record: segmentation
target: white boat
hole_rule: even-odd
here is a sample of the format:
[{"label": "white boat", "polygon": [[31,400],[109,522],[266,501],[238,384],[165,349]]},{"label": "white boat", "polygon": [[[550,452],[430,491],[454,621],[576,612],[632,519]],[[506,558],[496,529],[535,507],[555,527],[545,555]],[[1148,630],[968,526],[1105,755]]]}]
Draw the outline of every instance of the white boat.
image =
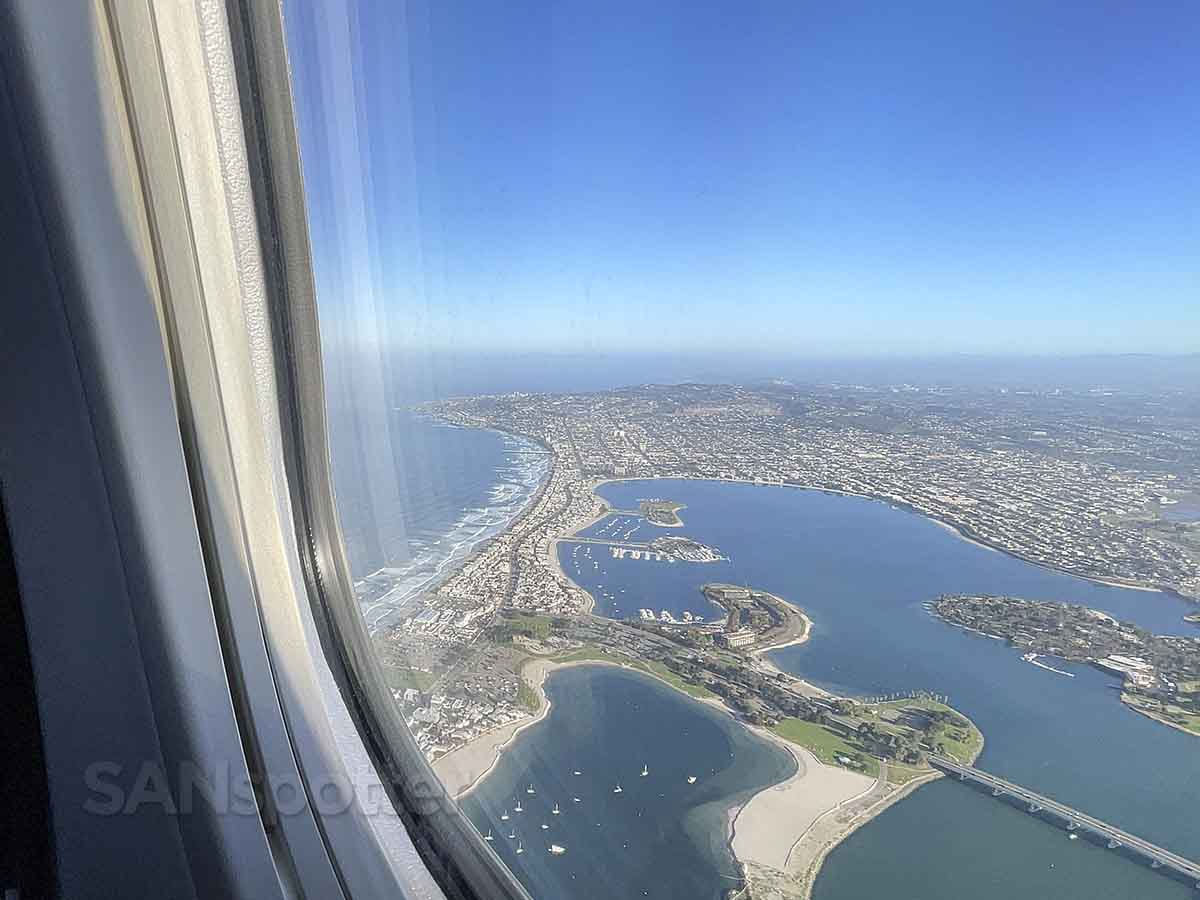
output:
[{"label": "white boat", "polygon": [[582,774],[580,770],[574,770],[573,773],[574,776],[579,776]]},{"label": "white boat", "polygon": [[648,770],[648,765],[644,764],[643,769],[641,772],[641,777],[647,777],[649,773]]},{"label": "white boat", "polygon": [[577,803],[581,803],[581,798],[577,797],[573,797],[573,802]]},{"label": "white boat", "polygon": [[506,808],[500,817],[502,821],[507,821],[510,817]]},{"label": "white boat", "polygon": [[552,810],[552,815],[559,815],[561,811],[560,810],[559,806],[556,802]]},{"label": "white boat", "polygon": [[613,792],[614,794],[618,794],[623,792],[623,790],[619,784],[619,783],[614,787]]},{"label": "white boat", "polygon": [[494,838],[491,830],[489,830],[485,837],[485,841],[489,842],[493,842]]},{"label": "white boat", "polygon": [[697,777],[693,775],[687,777],[687,783],[689,784],[693,784],[697,781]]},{"label": "white boat", "polygon": [[519,813],[524,812],[523,808],[518,801],[514,808],[514,812]]},{"label": "white boat", "polygon": [[518,854],[524,853],[524,849],[522,843],[518,840],[518,845],[515,852]]},{"label": "white boat", "polygon": [[1047,664],[1041,661],[1038,654],[1034,652],[1030,652],[1025,654],[1021,657],[1023,661],[1029,662],[1038,667],[1048,671],[1068,677],[1075,677],[1074,673],[1063,670]]},{"label": "white boat", "polygon": [[516,834],[514,829],[512,832],[511,830],[508,836],[509,839],[516,839]]},{"label": "white boat", "polygon": [[555,844],[551,844],[549,848],[549,853],[556,855],[561,855],[566,852],[566,848],[562,846]]},{"label": "white boat", "polygon": [[530,783],[526,790],[527,795],[532,795],[537,794],[532,783]]},{"label": "white boat", "polygon": [[542,823],[542,825],[540,826],[542,830],[548,830],[550,826],[546,823]]}]

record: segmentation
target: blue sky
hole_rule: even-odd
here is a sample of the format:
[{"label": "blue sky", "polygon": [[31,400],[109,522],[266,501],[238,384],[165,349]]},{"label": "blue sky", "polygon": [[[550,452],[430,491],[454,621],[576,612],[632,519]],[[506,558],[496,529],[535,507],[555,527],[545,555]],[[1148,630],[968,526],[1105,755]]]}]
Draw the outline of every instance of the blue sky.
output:
[{"label": "blue sky", "polygon": [[1186,352],[1200,350],[1200,12],[1195,2],[988,3],[640,2],[399,2],[395,0],[294,0],[286,8],[322,316],[331,329],[397,346],[472,351],[731,351],[769,356],[979,353]]}]

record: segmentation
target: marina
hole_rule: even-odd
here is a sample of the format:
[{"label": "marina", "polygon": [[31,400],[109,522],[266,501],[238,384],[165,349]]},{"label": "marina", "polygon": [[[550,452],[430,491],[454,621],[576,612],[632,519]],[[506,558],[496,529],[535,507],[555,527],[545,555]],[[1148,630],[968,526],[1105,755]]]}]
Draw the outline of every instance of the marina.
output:
[{"label": "marina", "polygon": [[[1047,680],[1045,659],[1025,667],[1014,653],[1007,663],[979,648],[1003,644],[966,633],[947,644],[934,623],[917,624],[910,614],[941,591],[985,588],[1085,603],[1140,622],[1156,632],[1195,627],[1181,620],[1188,609],[1152,593],[1125,591],[1058,575],[966,543],[934,523],[879,503],[812,492],[711,481],[613,482],[603,493],[627,491],[628,501],[610,503],[623,513],[602,520],[584,534],[598,543],[559,542],[562,568],[595,596],[598,614],[641,616],[640,608],[682,623],[715,615],[697,588],[712,577],[700,566],[649,565],[602,549],[613,542],[648,545],[628,549],[646,552],[656,530],[632,512],[639,497],[664,496],[687,504],[687,520],[680,532],[720,548],[735,560],[721,580],[749,580],[796,600],[814,613],[818,638],[801,648],[771,652],[772,661],[832,690],[871,695],[918,689],[946,692],[984,728],[989,740],[981,765],[1050,796],[1064,797],[1187,858],[1187,849],[1170,843],[1186,832],[1172,827],[1192,802],[1185,747],[1160,738],[1154,724],[1120,717],[1111,729],[1093,727],[1111,721],[1112,692],[1073,693],[1071,684],[1112,685],[1112,679],[1091,670]],[[1030,817],[992,822],[960,787],[950,794],[935,785],[924,788],[854,834],[831,854],[816,885],[816,900],[840,900],[864,896],[895,880],[914,886],[910,893],[937,900],[970,891],[985,900],[1007,896],[958,880],[988,857],[993,844],[1032,859],[1049,852]],[[545,797],[543,780],[518,777],[500,796],[498,807],[523,794],[522,814],[532,832],[573,852],[555,855],[502,819],[472,814],[494,846],[532,883],[549,884],[537,860],[562,861],[579,877],[594,856],[626,861],[626,839],[597,841],[596,814],[612,829],[629,818],[632,828],[649,814],[629,780],[652,786],[672,779],[682,793],[652,799],[672,803],[694,791],[698,802],[713,802],[714,795],[736,800],[704,765],[665,775],[655,757],[643,782],[647,755],[637,749],[622,772],[605,773],[603,758],[589,762],[585,752],[565,761],[561,787]],[[1032,742],[997,725],[1009,715],[987,684],[1003,683],[1014,696],[1037,698],[1035,707],[1067,708],[1082,724],[1077,741],[1098,745],[1110,741],[1114,754],[1160,760],[1139,789],[1119,778],[1096,791],[1093,760],[1081,758],[1075,771],[1054,762],[1075,757],[1076,738],[1051,729]],[[1054,856],[1053,880],[1038,890],[1060,898],[1173,897],[1174,883],[1108,853],[1081,870],[1070,859]],[[436,553],[456,552],[455,523],[470,515],[478,520],[467,536],[474,537],[493,501],[504,503],[516,496],[503,468],[503,449],[482,481],[491,483],[434,531],[414,529]],[[663,854],[682,853],[697,878],[680,897],[700,897],[737,877],[721,853],[678,847]],[[957,848],[957,868],[924,880],[939,864],[928,855],[928,841],[911,842],[930,821],[958,823],[939,840]],[[511,753],[537,740],[540,724],[519,738]],[[587,822],[566,824],[568,812],[587,809]],[[1007,872],[1003,884],[1019,884],[1031,874]],[[626,739],[616,734],[604,738],[605,750]],[[888,635],[887,645],[873,646],[873,633]],[[1160,813],[1149,821],[1136,812],[1148,808]],[[468,429],[445,429],[466,437],[479,433]],[[638,876],[618,879],[621,892]],[[906,564],[914,558],[928,561],[920,568]],[[617,775],[624,791],[612,794]],[[1155,798],[1148,807],[1137,792]],[[501,779],[501,766],[486,781]],[[599,777],[598,791],[585,785]],[[713,834],[724,826],[714,817]]]},{"label": "marina", "polygon": [[[979,765],[1012,782],[1080,808],[1186,858],[1197,858],[1200,836],[1185,826],[1200,798],[1200,765],[1192,739],[1131,713],[1120,704],[1113,677],[1090,668],[1068,672],[1040,658],[1028,666],[1002,642],[944,624],[927,615],[921,606],[942,593],[986,586],[989,591],[1083,604],[1158,633],[1179,633],[1187,606],[1165,595],[1118,588],[1061,575],[967,542],[926,518],[875,501],[796,490],[721,483],[661,481],[610,483],[599,490],[607,502],[622,508],[651,491],[687,503],[686,535],[733,552],[732,578],[796,600],[813,619],[816,635],[809,643],[768,653],[774,664],[834,692],[876,697],[919,689],[941,694],[978,724],[987,739]],[[938,879],[925,875],[945,866],[930,845],[906,839],[922,832],[922,816],[944,816],[964,830],[954,835],[964,874],[991,856],[995,839],[1033,854],[1042,825],[1029,820],[985,821],[986,808],[976,808],[967,792],[950,793],[927,786],[859,829],[830,853],[815,887],[815,900],[840,900],[872,895],[890,879],[910,879],[924,897],[950,900],[966,887],[945,870]],[[695,599],[707,579],[702,567],[639,567],[611,558],[599,569],[574,568],[567,558],[566,571],[597,598],[597,612],[622,618],[621,598],[632,595],[635,616],[638,597],[656,597],[655,608],[681,620],[684,612],[704,616]],[[1135,896],[1172,898],[1177,885],[1114,855],[1111,860],[1090,863],[1104,873],[1104,885],[1062,859],[1039,890],[1065,898],[1107,896],[1108,885],[1137,884]],[[983,888],[971,880],[971,890],[985,900],[1004,900],[1010,892]],[[1113,769],[1106,761],[1115,757],[1156,763]],[[1079,746],[1106,747],[1105,757],[1079,754]],[[1008,871],[1002,883],[1013,889],[1025,875]],[[1038,725],[1033,731],[1019,725],[1033,715]],[[898,844],[906,848],[901,857],[890,852]]]}]

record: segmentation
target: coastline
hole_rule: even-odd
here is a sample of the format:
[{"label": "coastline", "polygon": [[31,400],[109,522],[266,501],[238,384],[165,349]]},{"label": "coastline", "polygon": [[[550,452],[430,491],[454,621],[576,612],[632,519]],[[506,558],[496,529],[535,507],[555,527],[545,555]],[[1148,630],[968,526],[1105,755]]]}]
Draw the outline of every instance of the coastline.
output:
[{"label": "coastline", "polygon": [[757,735],[787,750],[797,762],[797,772],[784,781],[765,787],[746,801],[730,820],[730,846],[739,862],[758,864],[785,871],[796,848],[817,823],[834,811],[865,796],[885,782],[883,773],[876,779],[846,769],[825,765],[810,751],[783,739],[766,729],[746,726]]},{"label": "coastline", "polygon": [[551,538],[548,543],[547,550],[547,560],[553,572],[560,576],[586,598],[582,611],[583,615],[591,615],[595,607],[595,601],[590,592],[575,582],[562,567],[558,554],[558,546],[560,541],[569,541],[583,531],[601,521],[612,513],[605,500],[596,493],[596,489],[601,483],[589,485],[589,490],[594,498],[600,503],[603,508],[588,520],[570,529],[567,533]]},{"label": "coastline", "polygon": [[1125,699],[1125,693],[1123,690],[1121,700],[1123,705],[1137,713],[1159,723],[1194,737],[1200,737],[1199,733],[1166,718],[1151,710],[1146,709],[1130,702]]},{"label": "coastline", "polygon": [[521,676],[539,696],[539,707],[536,713],[483,734],[433,762],[432,766],[448,792],[457,800],[473,791],[497,766],[504,751],[510,747],[521,732],[541,721],[549,714],[552,705],[544,689],[544,683],[549,674],[557,670],[581,666],[611,666],[652,678],[690,700],[708,705],[729,715],[745,727],[722,702],[712,698],[695,697],[654,673],[625,663],[601,659],[558,661],[550,657],[532,657],[521,672]]},{"label": "coastline", "polygon": [[[458,800],[474,790],[497,766],[504,751],[512,745],[521,732],[543,720],[549,713],[551,704],[542,687],[548,669],[539,669],[534,673],[537,681],[529,680],[523,670],[521,675],[534,689],[540,699],[537,713],[504,725],[478,736],[464,745],[433,761],[432,768],[448,793]],[[542,661],[535,660],[531,667]]]},{"label": "coastline", "polygon": [[[809,900],[818,877],[829,854],[848,837],[882,813],[923,786],[945,776],[938,772],[932,772],[928,775],[915,779],[900,786],[885,786],[883,796],[857,812],[852,812],[846,821],[830,822],[832,834],[822,839],[815,835],[820,842],[809,859],[803,860],[789,856],[787,873],[793,880],[797,888],[796,900]],[[822,823],[816,822],[813,830]]]},{"label": "coastline", "polygon": [[[802,620],[804,627],[802,634],[789,640],[772,643],[768,643],[754,647],[750,652],[753,657],[760,657],[765,653],[793,646],[802,645],[810,640],[813,629],[813,623],[810,617],[797,605],[777,595],[772,594],[771,596],[783,603],[787,604]],[[778,667],[772,665],[778,672]]]},{"label": "coastline", "polygon": [[[960,526],[923,509],[902,498],[789,482],[764,482],[747,479],[724,478],[681,474],[606,478],[592,485],[592,491],[605,484],[629,481],[683,480],[692,481],[711,481],[769,487],[783,487],[841,496],[848,496],[885,503],[925,518],[950,531],[966,542],[990,551],[1001,553],[1026,563],[1063,575],[1107,586],[1171,595],[1194,604],[1200,603],[1200,599],[1183,593],[1170,585],[1149,585],[1138,582],[1127,582],[1119,579],[1079,574],[1023,555],[1011,549],[996,545]],[[601,502],[607,502],[597,494]]]},{"label": "coastline", "polygon": [[[887,781],[885,763],[876,779],[820,762],[812,753],[766,730],[749,725],[718,700],[694,697],[652,672],[627,664],[606,660],[582,660],[559,663],[548,657],[535,658],[519,673],[539,695],[539,708],[534,715],[491,731],[434,762],[433,767],[456,800],[470,793],[495,769],[502,755],[523,731],[549,715],[551,704],[542,687],[547,676],[558,668],[581,665],[610,665],[641,672],[691,699],[721,710],[742,726],[785,747],[797,762],[798,772],[780,782],[763,787],[744,802],[729,807],[727,839],[728,848],[745,873],[747,887],[765,871],[787,881],[786,897],[808,898],[828,854],[856,830],[922,786],[943,776],[935,770],[897,786]],[[958,526],[897,498],[799,484],[679,475],[605,478],[587,485],[604,510],[548,541],[547,556],[552,570],[585,597],[583,615],[592,615],[596,605],[591,593],[574,581],[560,564],[558,546],[612,514],[608,501],[596,492],[608,483],[675,479],[789,487],[883,502],[931,520],[969,543],[1062,574],[1105,585],[1174,594],[1186,600],[1191,599],[1169,588],[1135,585],[1069,572],[984,541]],[[754,648],[751,653],[765,669],[782,672],[768,657],[769,652],[808,642],[812,636],[813,622],[800,608],[785,600],[804,620],[804,634],[786,641]],[[802,681],[817,694],[831,696],[828,692]]]},{"label": "coastline", "polygon": [[473,791],[497,767],[503,754],[524,731],[546,718],[553,706],[544,690],[545,679],[555,670],[581,666],[611,666],[652,678],[690,701],[704,704],[727,715],[734,723],[790,752],[798,769],[785,780],[766,785],[743,802],[728,809],[726,843],[737,864],[745,871],[748,884],[765,869],[786,880],[796,900],[807,898],[825,857],[850,834],[923,785],[943,776],[934,770],[899,787],[888,782],[885,763],[877,779],[821,762],[812,752],[769,731],[746,723],[718,699],[695,697],[654,673],[617,661],[589,659],[559,662],[546,656],[532,659],[520,673],[538,694],[540,705],[536,714],[483,735],[432,763],[433,769],[456,801]]},{"label": "coastline", "polygon": [[[1200,733],[1167,718],[1152,710],[1144,708],[1129,700],[1125,691],[1122,687],[1120,698],[1122,705],[1156,722],[1195,737],[1200,737]],[[1004,636],[994,634],[947,619],[930,609],[930,615],[947,626],[993,640],[1002,641],[1015,652],[1019,649]],[[1051,672],[1073,678],[1074,674],[1047,665],[1035,659],[1029,661],[1033,664]],[[1090,658],[1085,660],[1058,657],[1065,661],[1095,666],[1096,660]]]}]

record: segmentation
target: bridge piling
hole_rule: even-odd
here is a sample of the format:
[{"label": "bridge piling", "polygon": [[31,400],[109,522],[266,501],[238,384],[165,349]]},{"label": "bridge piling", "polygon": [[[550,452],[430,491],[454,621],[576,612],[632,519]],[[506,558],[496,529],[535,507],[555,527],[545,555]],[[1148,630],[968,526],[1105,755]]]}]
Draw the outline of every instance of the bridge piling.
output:
[{"label": "bridge piling", "polygon": [[930,764],[944,773],[956,776],[960,782],[972,782],[989,790],[994,798],[1006,797],[1011,802],[1020,803],[1029,814],[1053,817],[1063,822],[1070,833],[1082,829],[1095,838],[1104,841],[1108,849],[1134,855],[1150,865],[1152,869],[1196,885],[1200,890],[1200,864],[1066,805],[983,771],[942,756],[930,756]]}]

